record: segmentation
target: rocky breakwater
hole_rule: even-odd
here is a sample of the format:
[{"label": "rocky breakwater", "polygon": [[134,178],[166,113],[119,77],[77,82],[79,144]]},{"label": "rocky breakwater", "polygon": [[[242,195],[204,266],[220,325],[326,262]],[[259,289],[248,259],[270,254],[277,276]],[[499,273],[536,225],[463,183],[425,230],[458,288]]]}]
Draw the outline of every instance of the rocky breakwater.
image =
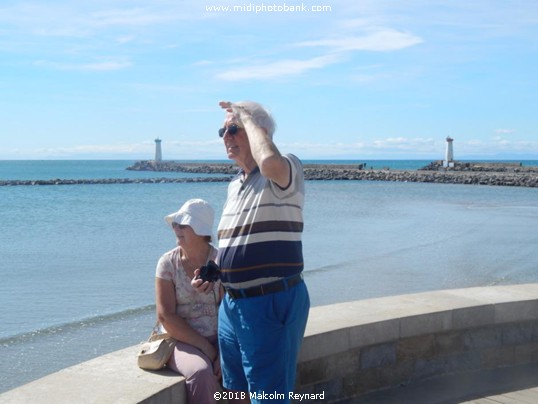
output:
[{"label": "rocky breakwater", "polygon": [[522,167],[518,165],[496,166],[497,170],[491,168],[474,170],[466,165],[459,169],[446,170],[434,162],[419,170],[367,170],[350,166],[314,165],[305,165],[305,178],[312,180],[346,180],[379,181],[418,182],[426,182],[448,184],[493,185],[528,187],[538,187],[538,167]]},{"label": "rocky breakwater", "polygon": [[217,174],[227,174],[232,175],[238,173],[238,168],[235,164],[213,163],[178,163],[171,161],[158,162],[152,161],[139,161],[128,167],[127,170],[134,171],[144,171],[167,172],[181,172],[194,173]]},{"label": "rocky breakwater", "polygon": [[[538,187],[538,167],[522,167],[518,164],[507,164],[503,166],[495,165],[486,169],[469,169],[468,165],[461,166],[462,169],[446,170],[442,169],[442,162],[434,162],[420,170],[379,170],[365,169],[366,164],[304,164],[305,180],[353,180],[376,181],[417,182],[485,185]],[[227,174],[235,174],[238,170],[237,165],[221,163],[179,163],[169,162],[157,163],[150,161],[141,161],[127,169],[138,170],[167,171],[178,171],[210,174],[214,173]]]},{"label": "rocky breakwater", "polygon": [[230,181],[230,177],[211,177],[201,178],[163,178],[125,179],[61,179],[39,180],[0,180],[0,186],[12,186],[63,185],[83,185],[106,184],[148,184],[171,183],[185,183],[208,182],[226,182]]},{"label": "rocky breakwater", "polygon": [[[459,169],[452,169],[446,170],[434,162],[420,170],[381,170],[365,169],[365,164],[304,164],[305,180],[316,181],[352,180],[369,181],[422,182],[431,183],[486,185],[532,187],[538,187],[538,167],[522,167],[518,165],[507,165],[506,169],[500,170],[497,166],[495,171],[490,168],[484,169],[470,169],[466,165]],[[67,180],[63,179],[41,180],[14,180],[0,181],[0,186],[27,185],[75,185],[98,184],[138,184],[161,183],[212,182],[228,182],[238,172],[238,168],[235,164],[221,163],[182,163],[168,162],[156,163],[152,161],[140,161],[126,169],[136,171],[175,172],[184,172],[206,174],[219,174],[218,177],[168,178],[122,179],[95,179]]]},{"label": "rocky breakwater", "polygon": [[538,166],[523,166],[522,163],[504,162],[467,162],[457,161],[451,162],[451,166],[447,168],[444,167],[442,159],[441,160],[431,162],[420,170],[428,171],[447,171],[451,172],[455,171],[460,172],[493,172],[516,173],[538,173]]},{"label": "rocky breakwater", "polygon": [[528,173],[524,174],[518,173],[482,172],[450,172],[395,170],[359,170],[319,168],[305,168],[305,178],[309,180],[353,180],[376,181],[417,182],[435,183],[485,185],[510,186],[538,187],[538,173]]}]

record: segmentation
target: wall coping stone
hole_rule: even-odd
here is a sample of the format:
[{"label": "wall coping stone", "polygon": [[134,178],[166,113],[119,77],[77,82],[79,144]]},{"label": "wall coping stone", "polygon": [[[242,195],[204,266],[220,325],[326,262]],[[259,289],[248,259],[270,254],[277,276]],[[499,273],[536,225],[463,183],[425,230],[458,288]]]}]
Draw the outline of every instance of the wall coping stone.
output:
[{"label": "wall coping stone", "polygon": [[101,404],[112,403],[123,404],[142,403],[146,404],[173,403],[186,403],[185,378],[170,370],[146,371],[139,369],[136,363],[136,354],[138,350],[138,344],[121,350],[110,353],[64,369],[9,391],[0,395],[0,400],[3,404],[22,403],[54,404],[65,403],[90,403]]},{"label": "wall coping stone", "polygon": [[445,290],[362,300],[315,307],[311,309],[299,361],[301,362],[347,351],[357,347],[383,343],[397,339],[491,324],[498,324],[534,320],[538,318],[538,284],[513,285]]}]

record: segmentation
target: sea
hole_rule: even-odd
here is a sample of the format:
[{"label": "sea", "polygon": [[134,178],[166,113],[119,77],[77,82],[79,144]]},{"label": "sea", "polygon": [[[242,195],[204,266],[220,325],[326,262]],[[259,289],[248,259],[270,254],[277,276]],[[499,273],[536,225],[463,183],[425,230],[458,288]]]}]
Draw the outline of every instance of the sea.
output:
[{"label": "sea", "polygon": [[[146,340],[155,322],[154,274],[157,261],[161,254],[175,247],[175,237],[163,218],[178,209],[188,198],[203,198],[210,202],[219,218],[226,193],[227,182],[0,186],[0,393],[75,364]],[[352,181],[307,181],[303,243],[306,281],[313,306],[378,297],[444,289],[538,282],[538,188],[420,183]],[[125,170],[135,161],[119,160],[28,161],[0,160],[0,180],[192,177],[204,177],[200,174],[140,172]],[[365,163],[366,167],[415,170],[431,162],[419,160],[335,161],[304,161],[304,163]],[[523,165],[538,166],[538,161],[522,161]]]}]

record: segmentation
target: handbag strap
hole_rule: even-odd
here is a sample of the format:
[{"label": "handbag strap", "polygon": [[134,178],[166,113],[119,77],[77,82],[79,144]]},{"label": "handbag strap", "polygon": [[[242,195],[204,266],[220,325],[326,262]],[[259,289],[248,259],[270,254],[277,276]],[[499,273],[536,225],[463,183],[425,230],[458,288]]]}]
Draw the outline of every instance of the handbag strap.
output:
[{"label": "handbag strap", "polygon": [[172,336],[167,332],[163,333],[159,333],[159,327],[160,323],[157,319],[156,323],[148,340],[150,342],[157,340],[170,338]]}]

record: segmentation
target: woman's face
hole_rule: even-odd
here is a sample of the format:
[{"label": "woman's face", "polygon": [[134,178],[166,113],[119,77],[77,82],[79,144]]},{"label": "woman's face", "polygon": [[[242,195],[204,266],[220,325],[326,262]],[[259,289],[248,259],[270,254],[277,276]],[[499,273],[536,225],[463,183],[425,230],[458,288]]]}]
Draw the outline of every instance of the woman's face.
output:
[{"label": "woman's face", "polygon": [[177,244],[178,246],[182,246],[184,247],[189,245],[194,239],[198,237],[190,226],[186,225],[181,225],[177,223],[173,222],[172,225],[173,230],[176,236]]}]

